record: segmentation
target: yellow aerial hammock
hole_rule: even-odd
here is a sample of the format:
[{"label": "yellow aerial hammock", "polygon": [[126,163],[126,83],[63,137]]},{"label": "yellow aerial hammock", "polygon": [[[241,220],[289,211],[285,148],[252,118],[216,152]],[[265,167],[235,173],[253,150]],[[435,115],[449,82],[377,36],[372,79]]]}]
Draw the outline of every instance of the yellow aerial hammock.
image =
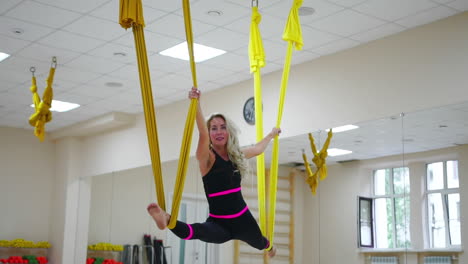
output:
[{"label": "yellow aerial hammock", "polygon": [[[123,28],[133,28],[140,78],[140,82],[147,130],[147,134],[149,145],[158,203],[163,210],[166,210],[163,182],[161,170],[161,165],[156,123],[151,85],[144,34],[143,30],[144,24],[142,3],[141,0],[120,0],[120,15],[119,22]],[[168,227],[173,228],[176,224],[189,159],[190,149],[197,108],[197,99],[192,99],[186,121],[180,155],[176,183],[174,189],[174,195],[171,214],[171,218]],[[193,81],[193,86],[197,88],[196,74],[193,51],[193,45],[189,1],[183,0],[184,14],[187,40],[189,51]]]},{"label": "yellow aerial hammock", "polygon": [[[262,159],[261,155],[257,160],[258,186],[260,227],[270,242],[269,251],[273,245],[276,204],[276,197],[278,170],[279,148],[279,143],[277,135],[274,139],[273,147],[272,160],[270,170],[271,180],[270,182],[268,220],[269,226],[266,225],[267,222],[265,210],[265,182],[263,174],[264,169],[260,163]],[[284,103],[289,75],[293,46],[298,50],[302,49],[303,43],[298,11],[302,4],[302,0],[294,0],[288,18],[283,35],[283,40],[288,41],[288,47],[285,59],[281,84],[279,103],[276,127],[280,128]],[[261,109],[261,104],[260,79],[259,68],[264,66],[264,53],[259,46],[258,36],[259,38],[258,25],[260,18],[257,8],[253,6],[251,29],[249,48],[249,55],[251,63],[251,72],[255,72],[255,109]],[[263,131],[261,115],[261,111],[255,111],[255,117],[257,125],[257,140],[261,139]],[[261,50],[254,54],[255,49]]]},{"label": "yellow aerial hammock", "polygon": [[[260,31],[258,26],[261,20],[261,16],[258,10],[258,1],[256,1],[256,5],[252,5],[252,11],[249,40],[249,50],[250,72],[254,74],[254,103],[255,101],[254,109],[262,109],[261,76],[260,69],[265,66],[265,55]],[[257,186],[259,210],[259,222],[261,231],[265,235],[267,231],[266,228],[266,208],[265,177],[265,166],[264,155],[263,153],[257,156]],[[256,138],[257,142],[263,140],[263,126],[262,111],[256,110],[255,114]]]},{"label": "yellow aerial hammock", "polygon": [[328,155],[327,149],[328,149],[333,133],[332,134],[332,129],[330,129],[326,140],[321,150],[318,152],[316,147],[314,141],[313,137],[311,133],[308,134],[312,152],[314,156],[312,160],[315,165],[317,169],[315,173],[312,173],[308,162],[305,154],[303,151],[303,157],[306,169],[308,176],[306,181],[310,186],[312,193],[316,195],[316,190],[318,186],[318,179],[323,180],[327,177],[327,173],[326,158]]},{"label": "yellow aerial hammock", "polygon": [[29,124],[35,128],[34,133],[36,137],[38,137],[41,142],[44,140],[45,134],[45,123],[52,121],[52,114],[50,110],[52,106],[53,93],[52,86],[54,76],[57,63],[56,57],[53,57],[51,66],[48,77],[46,81],[46,87],[43,94],[42,101],[40,97],[37,92],[37,87],[36,78],[34,74],[36,68],[32,67],[29,69],[32,73],[32,84],[29,90],[33,93],[32,100],[34,104],[35,113],[30,116],[29,120]]}]

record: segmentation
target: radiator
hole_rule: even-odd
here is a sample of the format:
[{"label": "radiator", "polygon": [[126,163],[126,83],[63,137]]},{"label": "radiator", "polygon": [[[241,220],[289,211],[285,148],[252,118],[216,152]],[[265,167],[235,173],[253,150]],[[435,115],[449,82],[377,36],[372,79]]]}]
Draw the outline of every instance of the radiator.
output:
[{"label": "radiator", "polygon": [[398,258],[395,256],[372,256],[371,259],[371,264],[398,264]]},{"label": "radiator", "polygon": [[450,264],[452,263],[451,258],[450,256],[427,256],[429,257],[424,257],[424,264]]}]

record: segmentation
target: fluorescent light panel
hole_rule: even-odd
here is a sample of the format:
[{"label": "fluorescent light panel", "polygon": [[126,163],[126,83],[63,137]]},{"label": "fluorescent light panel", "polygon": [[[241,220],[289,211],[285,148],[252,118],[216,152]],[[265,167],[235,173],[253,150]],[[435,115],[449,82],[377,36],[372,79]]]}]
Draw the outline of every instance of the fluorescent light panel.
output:
[{"label": "fluorescent light panel", "polygon": [[[359,128],[358,126],[352,125],[343,125],[345,126],[341,126],[333,128],[332,127],[332,132],[337,133],[351,130]],[[330,129],[325,130],[328,132],[329,130]]]},{"label": "fluorescent light panel", "polygon": [[[218,56],[226,53],[226,51],[210,47],[195,43],[193,43],[195,62],[201,62]],[[167,56],[188,61],[190,60],[188,50],[187,42],[184,42],[165,50],[160,52],[161,55]]]},{"label": "fluorescent light panel", "polygon": [[0,53],[0,62],[4,60],[10,56],[11,55],[1,52]]},{"label": "fluorescent light panel", "polygon": [[[50,110],[52,111],[61,112],[66,112],[79,107],[81,106],[78,104],[66,102],[61,101],[57,100],[52,100],[52,106]],[[31,107],[34,107],[34,104],[32,104]]]},{"label": "fluorescent light panel", "polygon": [[334,157],[332,156],[338,156],[350,154],[352,153],[352,151],[346,150],[336,148],[332,148],[327,150],[328,156]]}]

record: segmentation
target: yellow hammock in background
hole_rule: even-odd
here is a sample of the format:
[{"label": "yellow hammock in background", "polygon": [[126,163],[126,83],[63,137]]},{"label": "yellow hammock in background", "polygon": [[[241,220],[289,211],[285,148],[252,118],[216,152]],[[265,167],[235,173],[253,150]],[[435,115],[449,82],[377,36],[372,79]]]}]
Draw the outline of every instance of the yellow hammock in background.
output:
[{"label": "yellow hammock in background", "polygon": [[313,137],[311,133],[308,134],[312,152],[314,156],[312,160],[315,165],[317,169],[315,173],[312,172],[306,156],[304,152],[302,154],[307,173],[307,177],[306,181],[309,185],[314,196],[318,187],[318,180],[323,180],[327,177],[327,173],[326,158],[328,155],[327,151],[333,134],[331,129],[330,129],[325,143],[320,151],[318,152],[316,147],[314,141]]},{"label": "yellow hammock in background", "polygon": [[45,139],[45,123],[52,121],[52,114],[50,110],[52,106],[53,94],[52,86],[56,67],[57,66],[56,57],[53,57],[51,66],[48,77],[46,81],[46,87],[43,94],[42,101],[40,97],[37,92],[37,85],[36,78],[34,74],[36,68],[31,67],[30,71],[32,72],[32,84],[29,90],[33,93],[32,99],[35,109],[35,113],[30,116],[29,120],[29,124],[35,128],[34,133],[36,137],[38,137],[41,142]]},{"label": "yellow hammock in background", "polygon": [[[140,83],[146,123],[148,141],[149,145],[158,203],[163,210],[166,210],[164,190],[161,168],[160,154],[152,92],[146,48],[143,29],[144,27],[143,10],[141,0],[120,0],[120,17],[119,22],[123,28],[127,29],[132,27],[134,36],[140,77]],[[197,108],[197,99],[192,99],[190,105],[185,125],[183,140],[180,153],[176,182],[174,188],[174,194],[170,221],[168,227],[174,228],[178,217],[178,213],[188,165],[192,136],[194,127]],[[193,51],[193,42],[189,4],[189,0],[183,0],[184,14],[187,40],[189,51],[193,81],[193,86],[197,88],[196,72]]]}]

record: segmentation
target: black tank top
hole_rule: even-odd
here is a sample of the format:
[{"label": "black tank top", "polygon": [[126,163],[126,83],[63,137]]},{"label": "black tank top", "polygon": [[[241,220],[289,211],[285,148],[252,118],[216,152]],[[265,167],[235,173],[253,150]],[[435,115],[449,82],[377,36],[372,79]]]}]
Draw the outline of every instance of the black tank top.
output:
[{"label": "black tank top", "polygon": [[203,181],[205,192],[209,205],[210,213],[216,215],[227,215],[236,214],[243,210],[246,206],[246,205],[240,190],[241,184],[241,175],[235,164],[229,160],[226,161],[213,150],[212,150],[215,155],[215,161],[212,167],[207,174],[203,177]]}]

